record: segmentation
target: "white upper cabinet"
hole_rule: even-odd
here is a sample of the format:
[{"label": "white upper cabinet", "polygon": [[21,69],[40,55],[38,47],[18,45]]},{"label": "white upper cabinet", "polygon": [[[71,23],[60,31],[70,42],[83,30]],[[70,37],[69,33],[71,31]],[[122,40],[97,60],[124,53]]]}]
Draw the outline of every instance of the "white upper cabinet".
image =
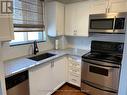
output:
[{"label": "white upper cabinet", "polygon": [[8,41],[13,39],[13,33],[12,20],[11,19],[13,18],[5,17],[0,17],[0,41]]},{"label": "white upper cabinet", "polygon": [[[2,2],[0,2],[0,41],[7,41],[12,40],[14,35],[13,34],[13,27],[12,14],[4,13],[2,11]],[[9,8],[7,11],[6,9],[7,13],[9,11],[10,12]],[[0,1],[1,1],[2,0],[0,0]]]},{"label": "white upper cabinet", "polygon": [[76,17],[75,19],[76,15],[75,17],[76,13],[75,10],[76,12],[75,7],[75,5],[73,4],[68,4],[70,5],[66,5],[65,8],[65,35],[71,36],[75,34],[74,33],[76,29]]},{"label": "white upper cabinet", "polygon": [[90,3],[91,1],[90,8],[90,14],[96,14],[103,13],[107,13],[122,12],[127,12],[127,0],[91,0]]},{"label": "white upper cabinet", "polygon": [[88,23],[89,18],[88,20],[89,16],[89,2],[87,1],[83,2],[80,2],[71,4],[67,4],[65,7],[65,35],[70,36],[88,36],[88,25],[89,21]]},{"label": "white upper cabinet", "polygon": [[110,9],[109,12],[127,12],[127,0],[110,0],[109,3],[110,1],[109,8]]},{"label": "white upper cabinet", "polygon": [[108,0],[91,0],[90,3],[90,14],[95,14],[106,13],[108,10]]},{"label": "white upper cabinet", "polygon": [[46,6],[48,6],[46,8],[47,12],[46,10],[47,14],[47,25],[48,35],[53,37],[58,36],[64,35],[64,4],[61,3],[56,1],[52,1],[54,2],[47,2]]}]

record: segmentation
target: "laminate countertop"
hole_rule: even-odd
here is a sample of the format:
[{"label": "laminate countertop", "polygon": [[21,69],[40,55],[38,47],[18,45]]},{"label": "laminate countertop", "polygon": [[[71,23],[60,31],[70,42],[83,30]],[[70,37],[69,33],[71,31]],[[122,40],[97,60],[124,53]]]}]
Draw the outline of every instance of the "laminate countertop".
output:
[{"label": "laminate countertop", "polygon": [[40,61],[35,61],[27,58],[34,56],[36,55],[22,56],[24,57],[22,57],[9,60],[5,61],[4,63],[5,73],[5,77],[8,77],[18,73],[29,69],[40,64],[43,64],[47,62],[55,59],[66,55],[77,56],[81,61],[81,56],[89,52],[89,50],[74,49],[66,49],[62,50],[51,50],[42,52],[41,51],[38,55],[40,54],[47,53],[57,54],[56,55],[42,60]]}]

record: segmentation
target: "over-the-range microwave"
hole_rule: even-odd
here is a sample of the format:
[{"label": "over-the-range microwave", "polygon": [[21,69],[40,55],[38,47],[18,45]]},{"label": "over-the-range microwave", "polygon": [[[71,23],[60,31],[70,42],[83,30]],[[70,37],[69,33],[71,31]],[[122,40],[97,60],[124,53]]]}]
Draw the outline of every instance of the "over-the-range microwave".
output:
[{"label": "over-the-range microwave", "polygon": [[127,12],[123,12],[121,13],[114,13],[100,14],[91,14],[89,17],[89,33],[117,33],[121,34],[125,33],[126,29],[127,24],[126,26],[127,14]]}]

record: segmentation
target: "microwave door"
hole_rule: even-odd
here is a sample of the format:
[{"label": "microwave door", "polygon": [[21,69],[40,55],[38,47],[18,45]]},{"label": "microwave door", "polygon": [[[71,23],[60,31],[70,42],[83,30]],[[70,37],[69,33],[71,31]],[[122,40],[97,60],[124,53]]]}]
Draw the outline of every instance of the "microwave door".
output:
[{"label": "microwave door", "polygon": [[126,29],[125,18],[116,18],[115,20],[114,29],[114,33],[125,33]]},{"label": "microwave door", "polygon": [[98,32],[101,33],[99,32],[105,33],[106,32],[113,33],[114,27],[114,18],[105,18],[103,19],[91,19],[90,22],[90,26],[89,24],[90,28],[90,32]]}]

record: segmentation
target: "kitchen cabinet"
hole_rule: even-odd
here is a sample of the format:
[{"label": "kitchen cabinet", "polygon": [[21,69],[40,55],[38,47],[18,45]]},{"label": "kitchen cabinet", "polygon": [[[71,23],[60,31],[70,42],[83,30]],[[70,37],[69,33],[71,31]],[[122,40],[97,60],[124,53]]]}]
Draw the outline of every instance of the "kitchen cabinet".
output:
[{"label": "kitchen cabinet", "polygon": [[95,0],[97,1],[94,0],[89,1],[91,2],[90,7],[90,14],[96,14],[103,13],[107,13],[122,12],[127,12],[127,6],[126,8],[127,4],[127,1],[125,0]]},{"label": "kitchen cabinet", "polygon": [[53,83],[54,88],[53,86],[54,90],[53,91],[57,90],[57,89],[63,85],[65,83],[66,83],[67,71],[66,67],[67,69],[67,63],[66,65],[67,61],[67,58],[65,57],[64,57],[54,60],[53,65],[52,71],[53,75],[52,73],[53,77],[52,77],[54,82]]},{"label": "kitchen cabinet", "polygon": [[[12,14],[8,14],[6,13],[4,14],[2,13],[2,3],[0,2],[0,41],[9,41],[9,40],[12,40],[14,35],[13,35],[13,21],[12,21]],[[6,10],[6,11],[8,11]],[[1,0],[0,0],[1,1]],[[10,1],[11,1],[11,0]]]},{"label": "kitchen cabinet", "polygon": [[48,31],[48,35],[51,36],[56,37],[54,36],[59,36],[64,35],[64,4],[61,3],[56,1],[52,1],[54,2],[48,2],[47,5],[46,10],[47,8],[47,24],[48,28],[47,29]]},{"label": "kitchen cabinet", "polygon": [[88,22],[89,18],[89,2],[87,1],[83,2],[81,2],[70,4],[65,5],[65,35],[70,36],[88,36],[88,26],[89,20]]},{"label": "kitchen cabinet", "polygon": [[35,67],[29,70],[29,74],[30,88],[30,95],[49,95],[59,88],[61,86],[66,82],[66,65],[67,59],[66,57],[62,57],[57,59],[50,61],[52,62],[45,63]]},{"label": "kitchen cabinet", "polygon": [[13,26],[12,17],[8,15],[0,15],[0,41],[7,41],[12,40],[14,35],[13,32]]},{"label": "kitchen cabinet", "polygon": [[110,3],[109,6],[110,9],[109,12],[127,12],[127,0],[109,0]]},{"label": "kitchen cabinet", "polygon": [[90,14],[95,14],[106,13],[108,10],[108,0],[91,0],[90,3]]},{"label": "kitchen cabinet", "polygon": [[69,64],[68,65],[68,82],[79,87],[80,87],[81,81],[81,58],[74,56],[69,56],[68,59]]},{"label": "kitchen cabinet", "polygon": [[29,79],[30,91],[30,95],[47,95],[51,93],[53,83],[52,78],[51,65],[50,61],[49,63],[42,64],[33,68],[29,70]]}]

